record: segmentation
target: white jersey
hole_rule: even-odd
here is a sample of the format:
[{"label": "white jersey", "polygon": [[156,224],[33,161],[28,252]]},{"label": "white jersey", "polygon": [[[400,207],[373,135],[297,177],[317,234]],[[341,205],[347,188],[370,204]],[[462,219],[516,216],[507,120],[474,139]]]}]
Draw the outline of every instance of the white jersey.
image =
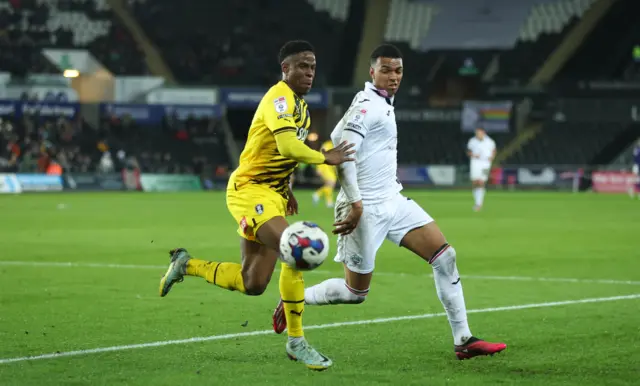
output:
[{"label": "white jersey", "polygon": [[397,178],[397,127],[392,99],[381,96],[371,83],[367,82],[363,91],[358,92],[352,102],[351,106],[338,123],[331,134],[332,143],[337,146],[340,142],[344,130],[355,132],[363,138],[356,155],[357,182],[363,202],[381,202],[395,196],[403,189]]},{"label": "white jersey", "polygon": [[496,148],[495,142],[489,137],[486,134],[482,141],[474,136],[468,142],[467,149],[471,152],[474,157],[470,158],[472,163],[476,162],[486,164],[490,164],[493,153]]}]

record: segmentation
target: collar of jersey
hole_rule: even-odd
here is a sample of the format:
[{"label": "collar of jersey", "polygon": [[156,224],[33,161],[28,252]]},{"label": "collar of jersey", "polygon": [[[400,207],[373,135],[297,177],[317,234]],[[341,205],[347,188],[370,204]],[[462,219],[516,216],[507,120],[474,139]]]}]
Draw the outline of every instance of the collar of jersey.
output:
[{"label": "collar of jersey", "polygon": [[373,93],[384,99],[389,105],[393,106],[394,104],[395,97],[394,96],[390,97],[388,97],[386,91],[384,90],[379,90],[370,82],[365,82],[365,92],[369,91],[367,92]]}]

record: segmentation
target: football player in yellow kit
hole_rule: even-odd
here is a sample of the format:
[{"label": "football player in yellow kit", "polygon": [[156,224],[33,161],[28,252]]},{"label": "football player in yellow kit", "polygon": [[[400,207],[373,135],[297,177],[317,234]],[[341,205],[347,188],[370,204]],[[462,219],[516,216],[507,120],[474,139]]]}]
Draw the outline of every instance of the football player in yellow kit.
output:
[{"label": "football player in yellow kit", "polygon": [[[183,247],[171,251],[171,264],[160,284],[160,296],[166,296],[174,284],[182,281],[185,276],[198,276],[221,288],[250,295],[259,295],[264,292],[270,280],[279,256],[279,243],[282,234],[288,225],[285,215],[297,213],[298,205],[291,191],[290,178],[298,163],[335,165],[354,160],[352,146],[344,142],[332,150],[318,152],[304,145],[310,125],[308,107],[303,97],[311,89],[316,67],[316,61],[313,47],[306,41],[290,41],[281,48],[279,57],[283,78],[264,95],[255,113],[238,167],[231,176],[227,188],[227,207],[239,226],[238,231],[241,238],[242,263],[208,261],[192,258]],[[289,338],[286,347],[286,352],[291,359],[299,361],[314,370],[324,370],[332,365],[332,361],[308,344],[303,334],[302,317],[304,306],[304,284],[302,273],[282,262],[279,284],[281,299],[285,307]]]}]

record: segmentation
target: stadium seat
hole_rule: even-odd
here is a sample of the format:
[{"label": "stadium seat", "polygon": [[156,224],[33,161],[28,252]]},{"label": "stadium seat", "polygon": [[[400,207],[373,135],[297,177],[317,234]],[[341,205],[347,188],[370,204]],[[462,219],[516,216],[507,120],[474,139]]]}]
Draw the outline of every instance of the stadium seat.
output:
[{"label": "stadium seat", "polygon": [[[48,63],[38,51],[42,48],[87,48],[104,65],[115,74],[134,75],[147,73],[144,57],[127,31],[114,21],[107,0],[93,0],[81,2],[54,2],[42,0],[18,3],[18,9],[9,0],[0,0],[0,55],[6,56],[9,60],[0,60],[0,69],[18,74],[25,71],[59,73],[58,69]],[[22,47],[32,47],[29,53],[14,57],[11,53],[19,53]],[[19,56],[21,65],[15,64]]]}]

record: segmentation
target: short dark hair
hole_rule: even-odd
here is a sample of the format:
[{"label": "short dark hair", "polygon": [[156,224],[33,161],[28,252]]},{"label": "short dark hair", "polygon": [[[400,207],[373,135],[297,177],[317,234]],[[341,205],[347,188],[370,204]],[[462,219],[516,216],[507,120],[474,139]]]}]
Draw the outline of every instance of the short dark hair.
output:
[{"label": "short dark hair", "polygon": [[383,57],[397,59],[402,59],[402,54],[400,50],[395,46],[391,44],[383,44],[375,48],[371,54],[370,58],[371,62],[371,65],[375,64],[378,58]]},{"label": "short dark hair", "polygon": [[288,57],[296,54],[302,52],[310,51],[311,52],[315,52],[314,48],[309,42],[302,40],[293,40],[295,41],[290,41],[284,44],[280,49],[278,58],[280,64]]}]

